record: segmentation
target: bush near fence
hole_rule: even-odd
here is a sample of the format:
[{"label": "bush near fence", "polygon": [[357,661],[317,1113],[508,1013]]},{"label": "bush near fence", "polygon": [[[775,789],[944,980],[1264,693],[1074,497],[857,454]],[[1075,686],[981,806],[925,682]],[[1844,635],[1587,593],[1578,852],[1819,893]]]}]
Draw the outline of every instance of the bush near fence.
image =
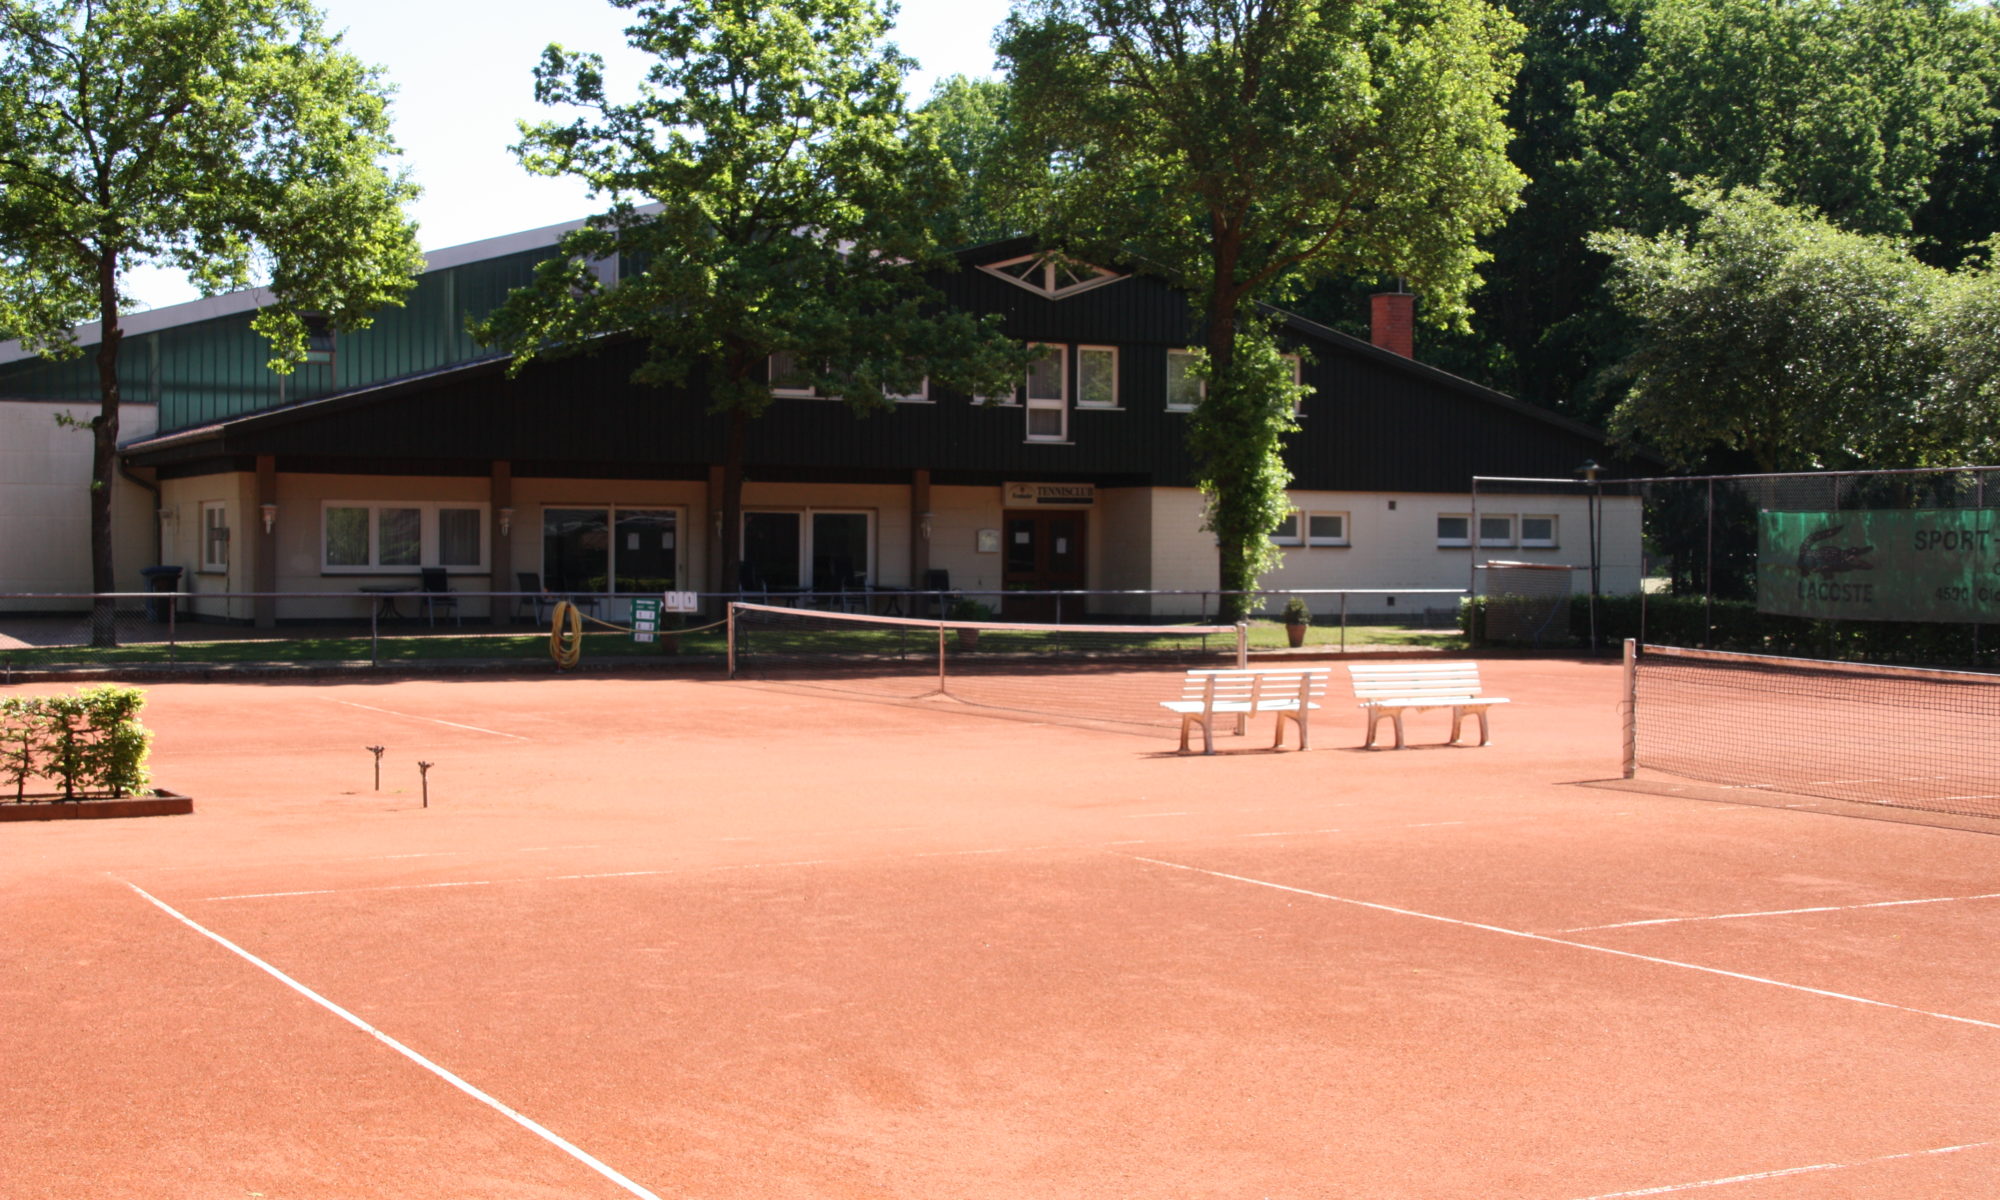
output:
[{"label": "bush near fence", "polygon": [[101,796],[122,797],[143,791],[149,779],[146,764],[153,734],[137,721],[145,700],[142,689],[107,684],[81,689],[67,696],[23,696],[0,699],[0,782],[12,785],[14,801],[28,800],[27,781],[38,778],[58,786],[64,801]]},{"label": "bush near fence", "polygon": [[[2000,626],[1951,623],[1832,621],[1759,612],[1752,601],[1716,599],[1710,604],[1700,596],[1649,595],[1643,598],[1634,594],[1596,597],[1595,620],[1599,647],[1615,647],[1628,637],[1658,644],[1868,663],[1995,669],[2000,666]],[[1480,596],[1461,601],[1459,628],[1474,648],[1504,644],[1485,636],[1488,605],[1506,603],[1512,598]],[[1569,649],[1588,646],[1591,623],[1590,596],[1571,596]]]}]

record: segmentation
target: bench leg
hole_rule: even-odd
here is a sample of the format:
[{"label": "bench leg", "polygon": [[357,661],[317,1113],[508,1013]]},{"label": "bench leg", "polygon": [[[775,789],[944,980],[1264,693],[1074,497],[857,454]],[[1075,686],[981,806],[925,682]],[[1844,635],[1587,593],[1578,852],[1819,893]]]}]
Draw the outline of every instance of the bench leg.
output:
[{"label": "bench leg", "polygon": [[1466,711],[1464,708],[1455,706],[1452,711],[1452,724],[1449,740],[1450,744],[1457,744],[1460,739],[1463,719]]},{"label": "bench leg", "polygon": [[1374,748],[1376,744],[1377,731],[1382,715],[1378,710],[1371,708],[1366,710],[1368,721],[1367,731],[1363,748]]},{"label": "bench leg", "polygon": [[1480,730],[1480,738],[1479,745],[1486,746],[1490,744],[1488,724],[1488,710],[1483,707],[1475,710],[1474,714],[1477,718]]},{"label": "bench leg", "polygon": [[1394,748],[1399,749],[1405,748],[1405,734],[1403,720],[1403,712],[1399,710],[1391,715],[1395,733],[1395,743]]},{"label": "bench leg", "polygon": [[1272,747],[1274,750],[1282,748],[1285,724],[1288,719],[1298,727],[1300,743],[1299,750],[1309,749],[1309,739],[1308,728],[1302,714],[1280,711],[1276,715],[1275,735]]}]

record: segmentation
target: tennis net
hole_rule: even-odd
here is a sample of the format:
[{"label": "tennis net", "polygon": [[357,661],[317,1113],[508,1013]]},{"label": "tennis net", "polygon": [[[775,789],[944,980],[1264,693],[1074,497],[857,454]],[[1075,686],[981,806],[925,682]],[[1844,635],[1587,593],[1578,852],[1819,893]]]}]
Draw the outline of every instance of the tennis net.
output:
[{"label": "tennis net", "polygon": [[895,618],[732,602],[729,617],[730,677],[784,682],[879,699],[908,701],[946,699],[1004,714],[1046,715],[1125,725],[1159,726],[1179,721],[1158,702],[1176,697],[1178,681],[1162,682],[1161,670],[1243,665],[1247,632],[1239,626],[1032,624]]},{"label": "tennis net", "polygon": [[1627,775],[1636,767],[1726,785],[1973,816],[2000,816],[2000,675],[1729,653],[1649,645],[1635,648],[1628,669]]}]

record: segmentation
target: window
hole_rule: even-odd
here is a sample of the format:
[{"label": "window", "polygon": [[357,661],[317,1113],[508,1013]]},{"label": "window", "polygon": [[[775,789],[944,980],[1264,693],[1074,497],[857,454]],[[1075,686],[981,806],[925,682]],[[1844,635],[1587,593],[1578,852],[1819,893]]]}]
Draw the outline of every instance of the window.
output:
[{"label": "window", "polygon": [[201,504],[202,529],[201,552],[201,570],[208,572],[226,572],[229,567],[229,547],[230,535],[226,503],[219,501],[209,501]]},{"label": "window", "polygon": [[1347,513],[1314,512],[1307,517],[1307,543],[1312,546],[1349,546]]},{"label": "window", "polygon": [[1058,300],[1120,280],[1124,277],[1109,270],[1045,251],[995,263],[982,265],[979,269],[1049,299]]},{"label": "window", "polygon": [[1520,543],[1525,548],[1553,548],[1557,545],[1556,532],[1556,518],[1552,516],[1537,516],[1523,515],[1520,520]]},{"label": "window", "polygon": [[819,394],[804,371],[800,368],[796,356],[789,352],[779,352],[768,356],[768,379],[773,396],[813,398]]},{"label": "window", "polygon": [[898,393],[885,386],[883,392],[885,398],[900,403],[926,403],[930,401],[928,389],[928,376],[920,380],[915,390],[908,393]]},{"label": "window", "polygon": [[1270,538],[1272,543],[1283,546],[1296,546],[1301,544],[1300,529],[1300,513],[1294,510],[1289,512],[1271,533]]},{"label": "window", "polygon": [[[1295,385],[1300,385],[1302,381],[1302,356],[1296,353],[1290,353],[1280,356],[1289,363],[1291,371],[1291,382]],[[1309,392],[1301,391],[1295,404],[1294,415],[1299,415],[1303,413],[1305,399]]]},{"label": "window", "polygon": [[1036,348],[1040,355],[1029,363],[1024,394],[1027,406],[1027,438],[1032,441],[1063,441],[1067,439],[1067,347],[1043,345]]},{"label": "window", "polygon": [[1116,347],[1078,346],[1077,351],[1077,407],[1114,408],[1119,407],[1118,384],[1118,353]]},{"label": "window", "polygon": [[1480,545],[1487,547],[1511,547],[1515,544],[1514,531],[1514,516],[1510,515],[1482,515],[1479,520]]},{"label": "window", "polygon": [[743,521],[743,584],[744,588],[833,592],[871,577],[873,513],[861,511],[814,510],[810,511],[746,511]]},{"label": "window", "polygon": [[1470,517],[1466,515],[1439,515],[1436,521],[1436,542],[1439,547],[1465,547],[1470,545]]},{"label": "window", "polygon": [[1194,369],[1199,356],[1197,351],[1171,349],[1167,351],[1166,406],[1169,411],[1192,411],[1205,395],[1205,382],[1195,377]]},{"label": "window", "polygon": [[487,565],[486,506],[427,503],[378,504],[337,501],[323,505],[322,530],[322,571],[327,573],[412,572],[425,565],[477,571]]}]

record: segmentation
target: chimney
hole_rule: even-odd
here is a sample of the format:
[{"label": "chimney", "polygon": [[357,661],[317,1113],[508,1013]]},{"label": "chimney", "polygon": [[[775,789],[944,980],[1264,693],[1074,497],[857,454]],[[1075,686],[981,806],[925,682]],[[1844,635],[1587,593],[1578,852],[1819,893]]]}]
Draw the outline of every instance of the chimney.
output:
[{"label": "chimney", "polygon": [[1402,290],[1399,281],[1399,290],[1392,293],[1379,293],[1371,296],[1371,344],[1407,358],[1413,358],[1413,337],[1414,295]]}]

